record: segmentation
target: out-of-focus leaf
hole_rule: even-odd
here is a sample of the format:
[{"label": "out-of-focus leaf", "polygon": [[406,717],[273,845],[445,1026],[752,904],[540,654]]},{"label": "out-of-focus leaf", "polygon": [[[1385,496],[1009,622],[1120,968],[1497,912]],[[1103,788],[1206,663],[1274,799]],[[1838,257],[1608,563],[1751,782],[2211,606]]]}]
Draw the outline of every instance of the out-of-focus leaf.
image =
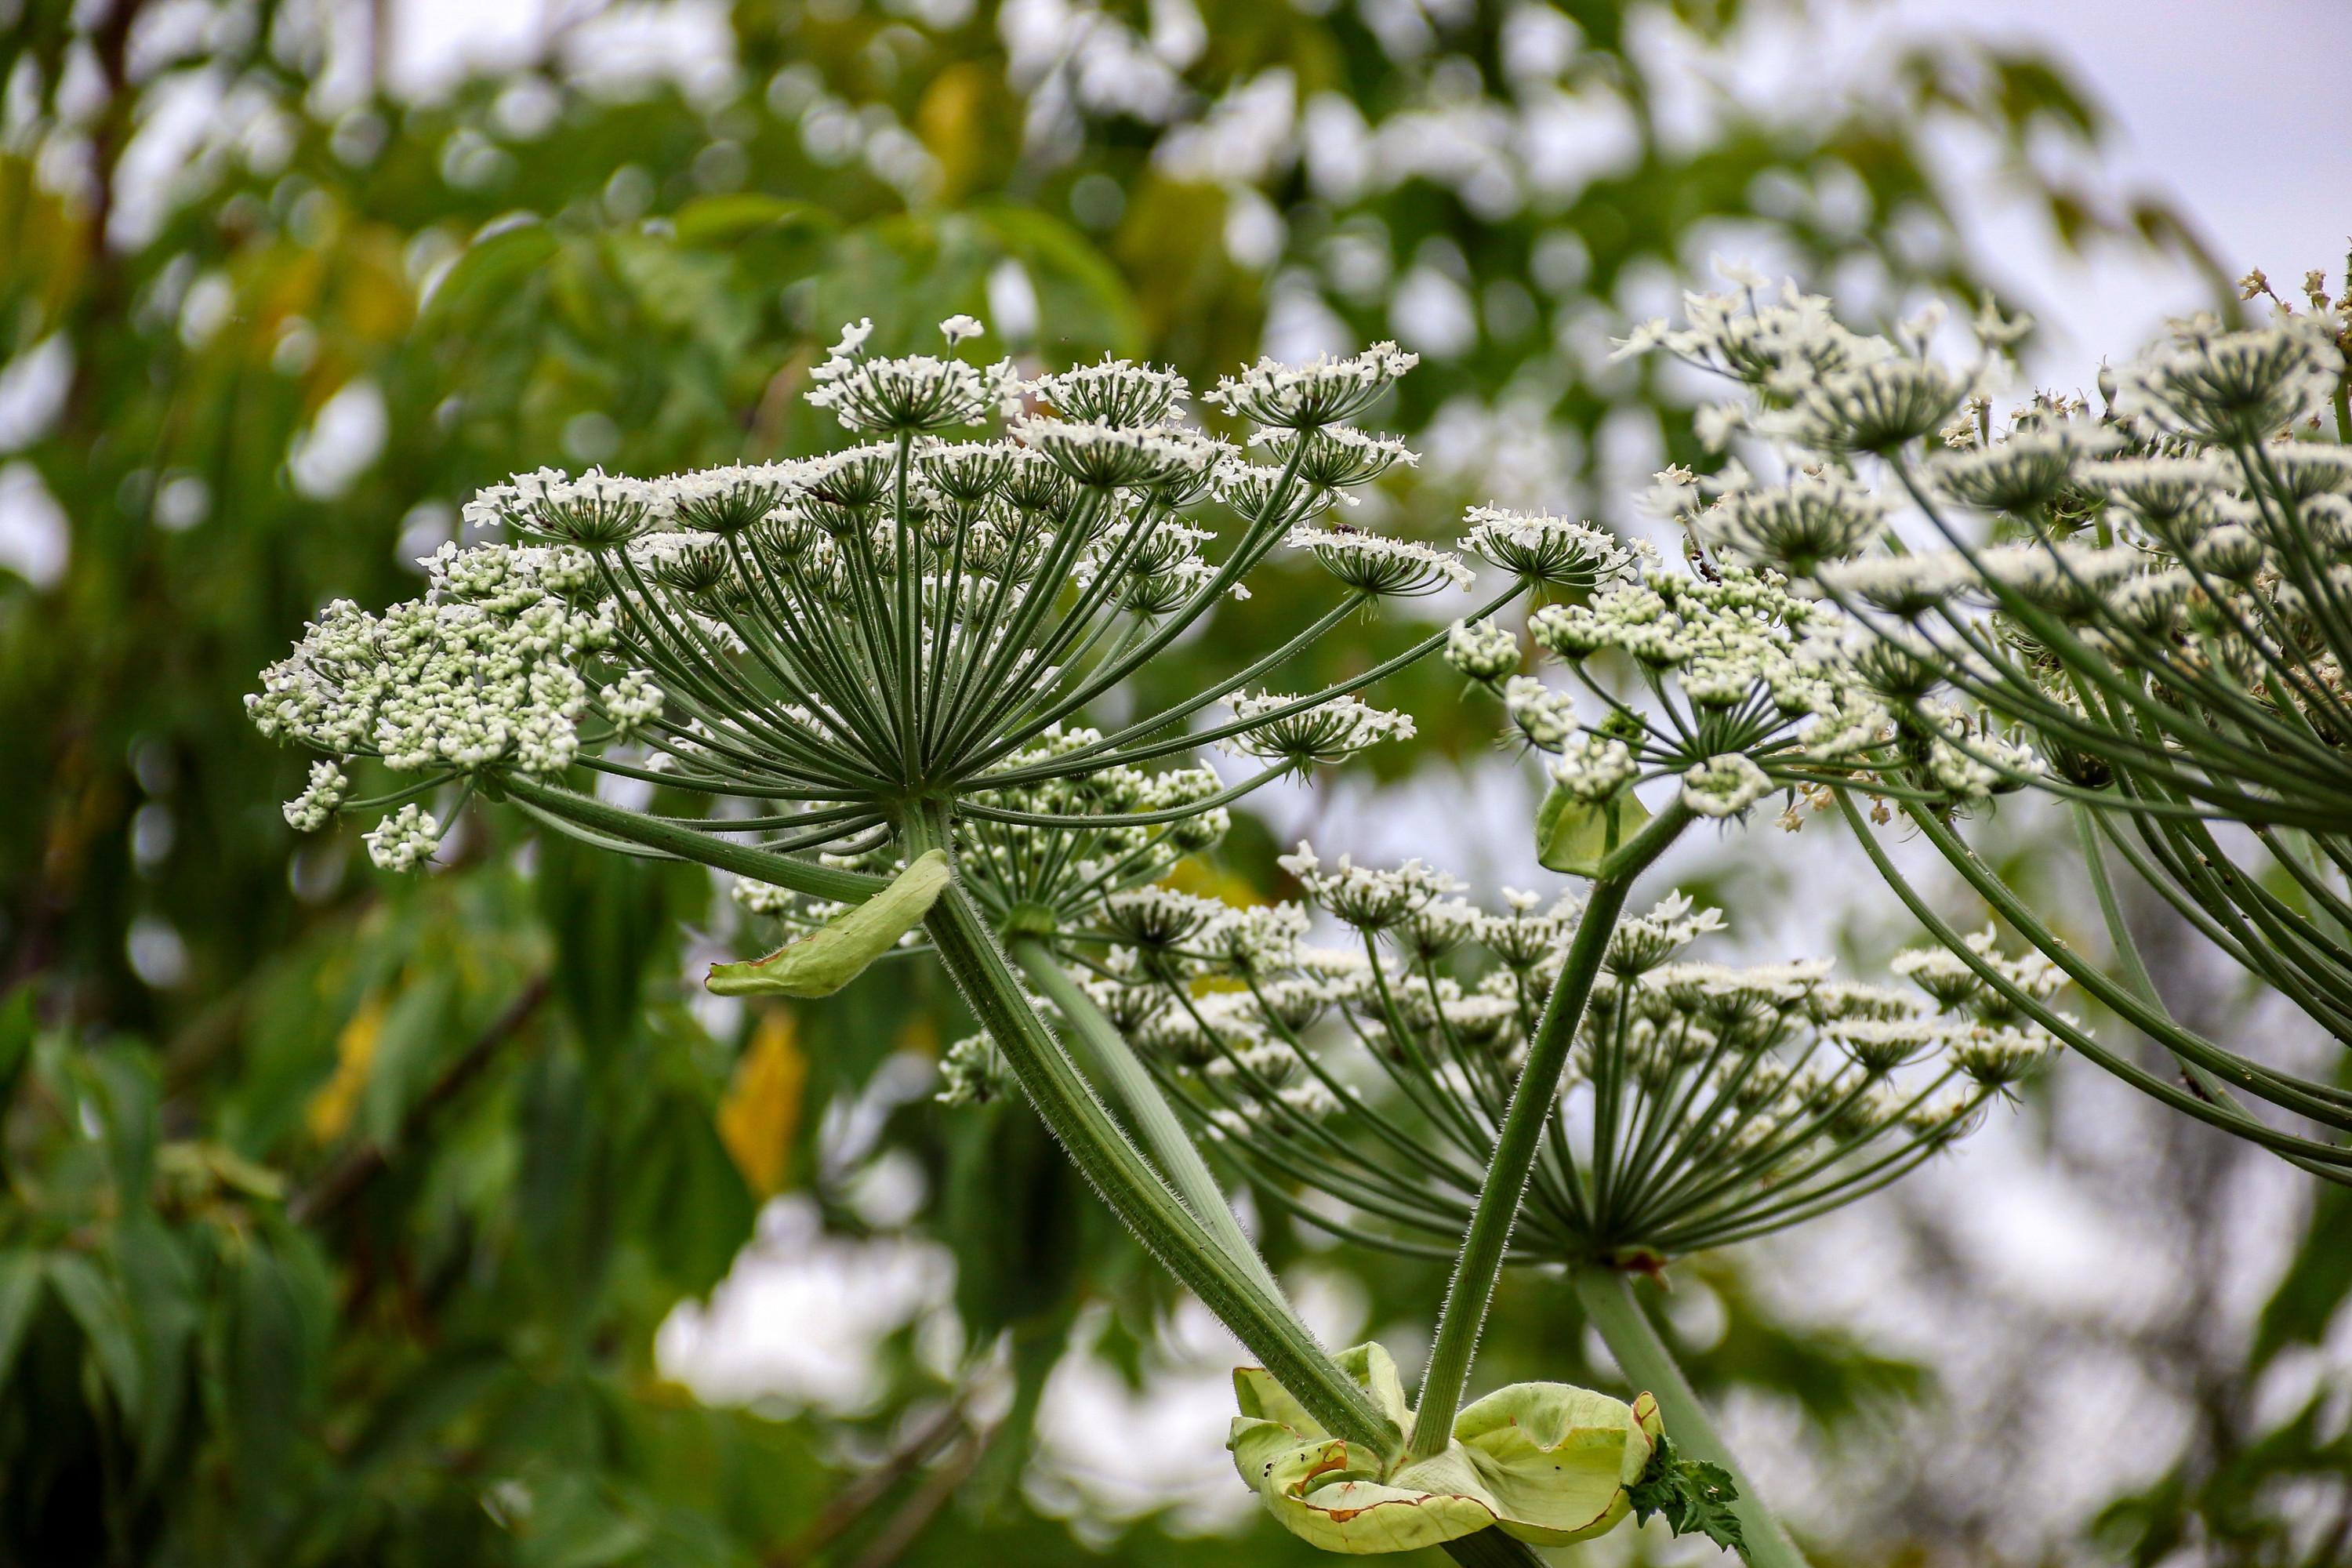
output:
[{"label": "out-of-focus leaf", "polygon": [[518,1561],[527,1568],[605,1568],[609,1564],[639,1560],[650,1542],[651,1531],[646,1521],[605,1497],[592,1478],[573,1474],[551,1477],[532,1486],[530,1523]]},{"label": "out-of-focus leaf", "polygon": [[144,1382],[139,1351],[120,1291],[113,1281],[89,1259],[75,1254],[53,1252],[47,1260],[48,1279],[84,1336],[88,1352],[122,1412],[134,1415],[143,1404]]},{"label": "out-of-focus leaf", "polygon": [[724,1277],[751,1235],[757,1216],[757,1197],[704,1106],[684,1094],[665,1095],[629,1160],[625,1230],[641,1237],[661,1267],[667,1285],[684,1294],[700,1295]]},{"label": "out-of-focus leaf", "polygon": [[32,986],[22,986],[0,1003],[0,1119],[4,1119],[12,1104],[25,1068],[29,1059],[35,1031]]},{"label": "out-of-focus leaf", "polygon": [[2320,1184],[2301,1242],[2285,1274],[2263,1310],[2249,1352],[2249,1368],[2258,1372],[2288,1346],[2321,1343],[2352,1292],[2352,1192],[2334,1184]]},{"label": "out-of-focus leaf", "polygon": [[583,1040],[598,1047],[626,1035],[634,1026],[648,962],[666,952],[676,938],[667,882],[657,868],[549,835],[541,838],[537,887],[539,912],[556,939],[555,985]]},{"label": "out-of-focus leaf", "polygon": [[492,1347],[476,1344],[453,1347],[401,1376],[392,1393],[376,1405],[371,1420],[342,1457],[342,1468],[354,1481],[408,1458],[414,1449],[479,1403],[513,1371],[506,1356]]},{"label": "out-of-focus leaf", "polygon": [[310,1353],[311,1327],[303,1299],[308,1282],[302,1270],[289,1268],[274,1247],[257,1242],[235,1264],[230,1331],[227,1338],[225,1394],[240,1488],[247,1496],[262,1497],[294,1443],[314,1380]]},{"label": "out-of-focus leaf", "polygon": [[693,247],[726,246],[761,230],[782,228],[831,229],[836,226],[832,216],[814,204],[757,192],[739,192],[697,198],[683,205],[671,216],[670,227],[679,244]]},{"label": "out-of-focus leaf", "polygon": [[546,265],[561,246],[555,232],[545,224],[532,219],[472,243],[441,279],[426,307],[427,323],[441,324],[476,318],[519,289],[528,277]]},{"label": "out-of-focus leaf", "polygon": [[1099,350],[1127,356],[1142,353],[1143,331],[1129,289],[1103,255],[1067,225],[1034,209],[993,205],[975,209],[973,218],[1025,271],[1038,300],[1039,345],[1055,359],[1074,359]]},{"label": "out-of-focus leaf", "polygon": [[143,1207],[126,1215],[116,1226],[111,1247],[113,1271],[142,1367],[142,1398],[133,1420],[142,1483],[152,1482],[169,1454],[171,1441],[183,1413],[188,1384],[185,1362],[203,1315],[198,1275],[184,1241]]},{"label": "out-of-focus leaf", "polygon": [[456,1049],[455,976],[438,968],[404,985],[386,1009],[369,1059],[365,1087],[360,1097],[359,1128],[376,1146],[390,1149],[398,1143],[403,1121],[429,1083],[437,1066]]},{"label": "out-of-focus leaf", "polygon": [[308,1101],[303,1117],[312,1138],[322,1143],[334,1142],[347,1132],[371,1074],[387,1006],[381,994],[367,996],[335,1037],[335,1071]]},{"label": "out-of-focus leaf", "polygon": [[785,1186],[807,1076],[807,1061],[798,1044],[795,1016],[787,1009],[777,1007],[764,1010],[737,1066],[716,1121],[719,1136],[750,1189],[762,1198],[774,1195]]},{"label": "out-of-focus leaf", "polygon": [[45,1266],[39,1253],[28,1248],[14,1247],[0,1251],[0,1388],[5,1388],[21,1341],[40,1301]]},{"label": "out-of-focus leaf", "polygon": [[110,1172],[120,1202],[129,1208],[147,1204],[153,1166],[156,1129],[156,1087],[150,1061],[144,1053],[112,1047],[90,1053],[83,1059],[104,1133]]}]

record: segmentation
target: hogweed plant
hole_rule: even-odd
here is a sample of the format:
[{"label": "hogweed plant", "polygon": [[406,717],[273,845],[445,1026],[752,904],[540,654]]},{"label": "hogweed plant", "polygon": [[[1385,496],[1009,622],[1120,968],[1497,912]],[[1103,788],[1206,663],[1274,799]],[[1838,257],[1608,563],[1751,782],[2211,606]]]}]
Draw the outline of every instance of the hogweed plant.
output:
[{"label": "hogweed plant", "polygon": [[[1928,799],[1885,794],[2005,921],[2070,979],[2177,1058],[2179,1080],[2151,1072],[2063,1018],[1937,918],[1865,832],[1863,842],[1900,895],[1982,984],[2034,1023],[2160,1100],[2337,1182],[2352,1181],[2352,1091],[2272,1066],[2245,1045],[2213,1040],[2172,1018],[2136,946],[2107,866],[2116,855],[2204,939],[2339,1042],[2352,1046],[2352,310],[2312,272],[2296,308],[2252,273],[2242,291],[2273,311],[2259,327],[2187,320],[2087,396],[2041,392],[1999,421],[1990,394],[1997,352],[1972,368],[1941,363],[1920,331],[1866,336],[1838,324],[1825,300],[1796,293],[1691,297],[1685,327],[1653,323],[1628,346],[1672,353],[1740,384],[1742,395],[1708,413],[1711,430],[1745,436],[1783,472],[1768,482],[1737,461],[1709,480],[1673,475],[1674,507],[1706,548],[1726,562],[1789,574],[1810,601],[1846,622],[1844,665],[1890,713],[1925,729],[1963,700],[2000,725],[1952,725],[1956,763],[2002,788],[2029,786],[2068,802],[2121,975],[2112,977],[2069,947],[1969,846],[1960,816]],[[2019,327],[1987,316],[1986,347],[1997,351]]]},{"label": "hogweed plant", "polygon": [[[1298,654],[1378,602],[1471,590],[1475,571],[1456,553],[1316,521],[1412,454],[1352,425],[1413,362],[1390,346],[1292,368],[1261,361],[1203,397],[1249,433],[1240,447],[1181,422],[1189,388],[1171,372],[1115,361],[1032,378],[957,356],[978,324],[955,319],[946,356],[868,354],[866,322],[846,331],[809,396],[866,442],[812,458],[647,480],[541,471],[483,491],[466,514],[508,538],[431,557],[426,595],[377,615],[333,604],[249,704],[261,729],[319,753],[290,824],[382,812],[366,842],[386,869],[423,866],[468,800],[505,802],[548,833],[734,873],[738,900],[791,933],[772,955],[713,967],[714,992],[820,997],[892,951],[928,947],[954,979],[982,1030],[947,1057],[950,1100],[1020,1089],[1114,1212],[1265,1363],[1236,1374],[1235,1463],[1287,1529],[1337,1552],[1444,1546],[1463,1561],[1507,1562],[1654,1514],[1772,1565],[1802,1561],[1753,1494],[1630,1292],[1626,1272],[1794,1224],[1886,1184],[1946,1146],[2074,1025],[2051,1006],[2059,970],[1978,942],[1900,964],[1937,1008],[1801,963],[1731,971],[1683,955],[1717,921],[1675,897],[1626,921],[1633,885],[1695,823],[1741,821],[1775,793],[1816,799],[1854,787],[1943,817],[2041,773],[2030,746],[1993,735],[1981,708],[1904,695],[1900,663],[1857,645],[1857,618],[1779,572],[1690,547],[1680,569],[1580,521],[1474,509],[1459,544],[1506,583],[1475,611],[1341,683],[1292,696],[1267,685]],[[1244,796],[1413,731],[1357,693],[1439,651],[1498,700],[1513,742],[1543,756],[1552,786],[1535,827],[1542,864],[1590,879],[1582,903],[1477,910],[1439,872],[1286,858],[1311,904],[1357,936],[1343,952],[1308,948],[1304,908],[1226,909],[1161,884],[1179,860],[1214,846]],[[1378,1345],[1328,1354],[1293,1312],[1202,1158],[1202,1142],[1315,1222],[1383,1247],[1451,1251],[1455,1263],[1415,1402]],[[1562,1384],[1521,1384],[1465,1403],[1474,1353],[1500,1271],[1512,1260],[1568,1263],[1587,1311],[1643,1394],[1631,1405]],[[1129,676],[1205,621],[1277,549],[1311,555],[1339,591],[1289,639],[1158,710],[1104,726]],[[1949,390],[1927,375],[1809,413],[1815,437],[1869,451]],[[1871,506],[1844,479],[1814,478],[1748,523]],[[1549,599],[1528,624],[1566,679],[1539,679],[1495,612],[1531,590]],[[679,816],[620,804],[630,795],[699,805]],[[354,799],[353,773],[381,772],[392,786]],[[1232,780],[1202,760],[1212,745],[1240,764]]]},{"label": "hogweed plant", "polygon": [[[1458,899],[1454,879],[1415,860],[1391,869],[1324,861],[1307,845],[1283,860],[1314,907],[1355,935],[1346,949],[1307,947],[1307,906],[1234,909],[1159,886],[1117,893],[1062,945],[1092,977],[1051,997],[1082,1029],[1123,1035],[1183,1115],[1282,1205],[1373,1247],[1447,1252],[1457,1259],[1401,1468],[1381,1468],[1318,1448],[1319,1430],[1291,1434],[1338,1480],[1302,1493],[1296,1468],[1264,1461],[1262,1427],[1236,1425],[1236,1460],[1291,1527],[1311,1539],[1391,1550],[1402,1525],[1373,1504],[1412,1503],[1410,1543],[1444,1528],[1453,1451],[1486,1416],[1458,1405],[1498,1270],[1512,1259],[1570,1264],[1580,1299],[1628,1373],[1655,1394],[1684,1451],[1719,1468],[1733,1503],[1686,1496],[1672,1517],[1740,1542],[1755,1562],[1799,1562],[1632,1299],[1626,1273],[1802,1221],[1887,1184],[1947,1145],[2053,1047],[2049,1036],[1938,951],[1901,961],[1925,996],[1830,983],[1821,963],[1737,971],[1680,958],[1719,918],[1675,896],[1631,921],[1622,914],[1633,880],[1694,823],[1745,818],[1769,795],[1860,784],[1953,807],[1979,803],[2000,782],[1955,747],[1951,717],[1906,721],[1842,661],[1843,616],[1793,595],[1778,574],[1719,566],[1680,572],[1580,524],[1474,514],[1466,547],[1531,571],[1534,550],[1575,547],[1572,600],[1537,610],[1531,635],[1568,669],[1570,687],[1527,675],[1517,637],[1489,622],[1452,626],[1444,657],[1499,698],[1515,742],[1547,755],[1551,788],[1536,827],[1543,862],[1592,879],[1581,906],[1518,896],[1499,914]],[[1986,938],[1981,958],[2046,1005],[2061,978],[2045,962],[2001,957]],[[983,1047],[966,1048],[956,1094],[985,1093],[992,1068]],[[1673,790],[1654,816],[1637,791],[1655,781]]]},{"label": "hogweed plant", "polygon": [[[257,725],[320,757],[288,820],[307,830],[345,814],[383,813],[366,841],[386,869],[424,866],[468,800],[506,803],[541,828],[624,854],[692,861],[736,874],[745,900],[796,933],[767,959],[714,967],[714,991],[822,996],[894,948],[929,945],[985,1030],[987,1058],[1018,1086],[1107,1203],[1265,1363],[1239,1382],[1246,1412],[1349,1458],[1267,1458],[1305,1490],[1401,1479],[1407,1413],[1376,1358],[1327,1354],[1287,1305],[1151,1072],[1093,1009],[1060,955],[1066,933],[1222,836],[1230,805],[1266,784],[1411,733],[1411,721],[1355,694],[1446,643],[1440,632],[1328,689],[1286,696],[1265,684],[1307,647],[1379,601],[1465,589],[1473,573],[1453,553],[1315,521],[1411,453],[1351,426],[1413,362],[1390,346],[1295,367],[1261,361],[1204,395],[1250,434],[1238,448],[1181,421],[1189,388],[1171,372],[1116,361],[1034,377],[959,357],[978,323],[954,320],[947,356],[869,354],[861,321],[815,373],[811,400],[866,441],[814,458],[650,479],[539,471],[482,492],[465,512],[507,539],[435,555],[425,596],[378,614],[333,604],[249,702]],[[1462,1561],[1525,1561],[1513,1539],[1566,1540],[1654,1509],[1683,1528],[1707,1528],[1727,1498],[1716,1471],[1673,1458],[1655,1412],[1558,1384],[1523,1384],[1496,1406],[1455,1410],[1473,1325],[1451,1390],[1413,1418],[1415,1474],[1458,1500],[1442,1533]],[[1168,706],[1107,728],[1090,721],[1141,667],[1200,626],[1277,549],[1311,554],[1340,590],[1288,640]],[[1601,537],[1555,519],[1480,516],[1471,542],[1509,582],[1460,624],[1472,628],[1530,587],[1589,584],[1609,562]],[[701,808],[678,816],[617,803],[651,786]],[[1490,1277],[1501,1252],[1474,1229],[1462,1278]],[[1245,761],[1232,784],[1197,761],[1210,744]],[[1608,868],[1626,876],[1653,852],[1638,843]],[[359,773],[388,775],[389,787],[355,795]],[[1064,1015],[1067,1042],[1039,1011],[1040,996]],[[1327,1543],[1377,1550],[1376,1530]],[[1002,420],[1003,436],[951,439]]]}]

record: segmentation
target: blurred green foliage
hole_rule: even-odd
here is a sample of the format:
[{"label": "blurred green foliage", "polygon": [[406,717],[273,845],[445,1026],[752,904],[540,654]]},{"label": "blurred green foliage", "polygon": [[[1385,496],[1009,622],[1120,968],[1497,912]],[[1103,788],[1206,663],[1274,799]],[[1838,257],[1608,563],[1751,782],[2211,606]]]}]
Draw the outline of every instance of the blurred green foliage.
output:
[{"label": "blurred green foliage", "polygon": [[[942,986],[898,966],[801,1013],[698,1014],[688,941],[730,925],[705,877],[536,845],[479,811],[437,875],[400,880],[355,868],[348,837],[298,842],[278,815],[299,764],[247,730],[239,698],[321,603],[401,597],[474,487],[541,463],[651,471],[807,449],[836,440],[797,395],[840,321],[868,314],[905,342],[958,310],[995,318],[1011,351],[1052,362],[1147,352],[1202,379],[1256,352],[1273,318],[1387,337],[1407,283],[1466,312],[1392,413],[1412,432],[1509,406],[1575,495],[1597,473],[1612,410],[1652,407],[1667,454],[1695,451],[1685,416],[1634,374],[1587,374],[1620,297],[1692,265],[1714,235],[1748,236],[1795,268],[1964,291],[1978,278],[1922,146],[1938,116],[2008,147],[2097,133],[2097,116],[2047,63],[1950,42],[1890,60],[1871,96],[1764,121],[1719,101],[1693,134],[1661,102],[1691,98],[1699,57],[1751,26],[1801,26],[1795,7],[1711,3],[1506,7],[908,5],[745,0],[731,12],[732,71],[613,88],[593,10],[540,61],[412,101],[373,81],[385,14],[364,0],[20,0],[0,30],[0,361],[28,410],[0,458],[13,527],[62,546],[63,562],[0,574],[0,1563],[693,1564],[1089,1557],[1018,1488],[1028,1417],[1083,1303],[1114,1309],[1101,1351],[1136,1375],[1168,1295],[1019,1107],[896,1109],[880,1138],[917,1160],[938,1199],[910,1223],[951,1248],[967,1342],[1008,1346],[1013,1410],[992,1425],[901,1335],[884,1347],[884,1397],[856,1418],[701,1407],[657,1372],[654,1330],[725,1273],[769,1194],[794,1188],[845,1232],[863,1226],[823,1131],[896,1051],[926,1052],[956,1026]],[[1734,1329],[1697,1370],[1790,1394],[1827,1424],[1916,1386],[1909,1369],[1771,1325],[1717,1271]],[[1253,89],[1339,125],[1389,129],[1352,175],[1278,145],[1250,166],[1200,153]],[[1513,1278],[1495,1330],[1496,1375],[1578,1375],[1557,1283]],[[1549,182],[1489,158],[1563,100],[1605,121],[1593,169]],[[1433,672],[1389,694],[1423,717],[1423,767],[1476,756],[1490,726]],[[2168,217],[2022,177],[2064,235],[2174,239]],[[1374,1323],[1424,1318],[1441,1282],[1430,1266],[1321,1256],[1360,1270]],[[1436,535],[1485,473],[1453,469],[1398,492],[1402,526]],[[2347,1289],[2342,1268],[2306,1263],[2272,1339],[2307,1338]],[[1234,1549],[1140,1529],[1120,1549],[1138,1565],[1230,1560]],[[1271,845],[1245,829],[1219,873],[1270,887]],[[1232,612],[1234,637],[1261,637],[1286,614],[1274,592]],[[1305,1561],[1303,1547],[1261,1530],[1249,1561]],[[2188,1480],[2145,1507],[2169,1519],[2196,1505]]]}]

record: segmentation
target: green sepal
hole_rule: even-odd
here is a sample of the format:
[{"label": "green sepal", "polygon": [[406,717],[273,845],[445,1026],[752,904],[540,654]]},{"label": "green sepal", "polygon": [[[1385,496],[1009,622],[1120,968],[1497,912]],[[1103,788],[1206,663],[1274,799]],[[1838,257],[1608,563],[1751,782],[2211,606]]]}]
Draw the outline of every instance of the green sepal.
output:
[{"label": "green sepal", "polygon": [[1630,1489],[1631,1505],[1638,1523],[1644,1523],[1654,1515],[1662,1516],[1675,1535],[1703,1534],[1726,1551],[1746,1552],[1740,1520],[1730,1505],[1739,1497],[1729,1473],[1718,1465],[1679,1458],[1670,1439],[1661,1436],[1645,1472]]},{"label": "green sepal", "polygon": [[1538,808],[1536,829],[1539,862],[1550,870],[1590,878],[1599,876],[1604,858],[1625,843],[1649,821],[1652,815],[1631,788],[1621,789],[1605,802],[1595,804],[1579,799],[1554,784]]},{"label": "green sepal", "polygon": [[[1511,1384],[1462,1409],[1443,1453],[1390,1468],[1383,1455],[1330,1436],[1262,1370],[1244,1367],[1234,1374],[1240,1410],[1228,1441],[1238,1470],[1286,1529],[1322,1549],[1353,1555],[1404,1551],[1444,1543],[1492,1527],[1529,1544],[1559,1545],[1593,1538],[1616,1526],[1631,1510],[1630,1488],[1648,1472],[1662,1427],[1655,1400],[1644,1394],[1632,1405],[1565,1384]],[[1393,1362],[1380,1345],[1365,1345],[1340,1352],[1334,1359],[1402,1428],[1409,1416]]]},{"label": "green sepal", "polygon": [[836,993],[921,922],[951,878],[946,853],[934,848],[915,859],[887,887],[867,900],[834,918],[819,929],[756,961],[713,964],[705,984],[714,994],[818,997]]}]

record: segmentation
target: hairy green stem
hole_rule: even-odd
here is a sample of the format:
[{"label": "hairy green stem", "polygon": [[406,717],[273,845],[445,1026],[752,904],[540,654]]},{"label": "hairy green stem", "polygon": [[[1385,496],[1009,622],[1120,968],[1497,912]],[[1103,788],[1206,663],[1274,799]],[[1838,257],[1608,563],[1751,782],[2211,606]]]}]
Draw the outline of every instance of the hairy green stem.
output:
[{"label": "hairy green stem", "polygon": [[[1012,1068],[1031,1103],[1096,1191],[1154,1256],[1197,1295],[1328,1431],[1383,1454],[1395,1452],[1401,1436],[1363,1391],[1337,1366],[1279,1296],[1267,1292],[1240,1266],[1129,1142],[1023,993],[1006,954],[964,887],[959,873],[927,917],[927,928],[944,966]],[[926,815],[910,817],[902,836],[909,857],[938,847],[951,847],[946,823]]]},{"label": "hairy green stem", "polygon": [[1717,1465],[1729,1474],[1738,1495],[1732,1507],[1741,1521],[1746,1560],[1753,1568],[1807,1568],[1806,1560],[1779,1521],[1763,1504],[1749,1477],[1717,1432],[1673,1353],[1644,1314],[1624,1271],[1602,1266],[1583,1266],[1572,1270],[1572,1282],[1585,1312],[1635,1390],[1650,1392],[1658,1400],[1666,1433],[1682,1457]]},{"label": "hairy green stem", "polygon": [[1269,1295],[1282,1300],[1282,1291],[1235,1218],[1222,1190],[1180,1119],[1128,1043],[1039,938],[1018,935],[1009,944],[1010,956],[1064,1016],[1090,1077],[1105,1087],[1149,1150],[1161,1174],[1232,1258]]},{"label": "hairy green stem", "polygon": [[884,879],[866,873],[844,870],[721,839],[706,831],[658,819],[518,773],[500,774],[496,784],[507,796],[594,831],[782,887],[815,898],[850,903],[863,902],[887,884]]},{"label": "hairy green stem", "polygon": [[1601,864],[1504,1117],[1440,1316],[1407,1453],[1413,1458],[1428,1458],[1444,1451],[1517,1217],[1585,1007],[1632,883],[1689,825],[1693,816],[1678,798]]}]

